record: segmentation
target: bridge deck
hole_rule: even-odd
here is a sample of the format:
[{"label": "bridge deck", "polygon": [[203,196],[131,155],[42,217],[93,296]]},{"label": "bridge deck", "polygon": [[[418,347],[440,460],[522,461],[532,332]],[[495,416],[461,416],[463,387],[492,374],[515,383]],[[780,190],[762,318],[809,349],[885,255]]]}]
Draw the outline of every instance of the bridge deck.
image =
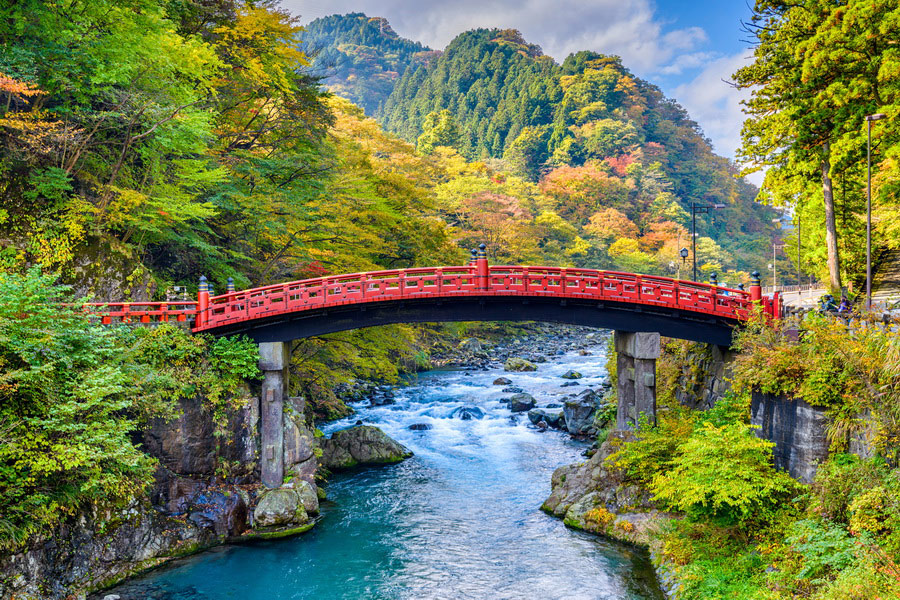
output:
[{"label": "bridge deck", "polygon": [[[749,292],[702,283],[676,280],[664,277],[588,269],[524,266],[488,266],[485,258],[466,266],[415,268],[339,275],[298,281],[227,293],[211,297],[202,288],[197,302],[162,302],[91,304],[85,308],[100,315],[105,323],[126,322],[191,321],[195,332],[219,333],[254,327],[281,317],[300,316],[330,308],[375,306],[402,301],[503,298],[581,300],[609,303],[638,310],[642,306],[672,309],[683,315],[707,316],[736,323],[749,317],[753,301]],[[759,299],[767,314],[777,315],[777,297]]]}]

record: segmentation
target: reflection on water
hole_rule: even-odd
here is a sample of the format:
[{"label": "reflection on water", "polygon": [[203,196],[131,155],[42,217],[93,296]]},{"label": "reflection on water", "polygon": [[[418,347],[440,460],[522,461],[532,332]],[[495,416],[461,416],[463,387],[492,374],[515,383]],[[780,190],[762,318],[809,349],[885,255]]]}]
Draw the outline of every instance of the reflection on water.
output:
[{"label": "reflection on water", "polygon": [[[502,600],[659,599],[663,597],[644,553],[563,527],[562,522],[537,510],[549,493],[551,472],[558,466],[579,460],[582,447],[558,432],[541,432],[531,427],[525,414],[514,416],[498,401],[505,396],[492,382],[501,372],[436,371],[420,376],[414,384],[399,391],[394,405],[364,408],[348,420],[330,424],[325,433],[347,426],[360,419],[377,425],[415,452],[415,457],[398,465],[335,476],[329,485],[321,522],[309,533],[297,538],[216,549],[167,567],[112,591],[125,600],[397,599]],[[542,364],[536,373],[503,374],[537,398],[539,406],[562,402],[566,394],[601,381],[604,375],[603,345],[595,347],[593,356],[564,355]],[[456,407],[476,405],[486,413],[483,419],[466,421],[448,417]],[[574,368],[585,375],[580,388],[561,388],[561,373]],[[428,423],[432,429],[411,431],[409,424]]]}]

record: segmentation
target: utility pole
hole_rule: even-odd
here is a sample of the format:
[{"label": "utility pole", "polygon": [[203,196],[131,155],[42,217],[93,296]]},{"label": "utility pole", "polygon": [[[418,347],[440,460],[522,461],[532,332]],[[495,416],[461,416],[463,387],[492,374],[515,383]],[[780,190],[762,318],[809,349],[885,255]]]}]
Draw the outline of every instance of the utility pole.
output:
[{"label": "utility pole", "polygon": [[692,227],[691,231],[692,241],[693,269],[693,281],[697,281],[697,269],[696,246],[696,214],[709,214],[711,210],[725,208],[725,204],[700,205],[692,202],[691,205]]},{"label": "utility pole", "polygon": [[871,253],[871,132],[872,122],[886,118],[886,114],[879,113],[865,116],[867,124],[867,208],[866,235],[866,310],[871,312],[872,297],[871,299],[872,276]]}]

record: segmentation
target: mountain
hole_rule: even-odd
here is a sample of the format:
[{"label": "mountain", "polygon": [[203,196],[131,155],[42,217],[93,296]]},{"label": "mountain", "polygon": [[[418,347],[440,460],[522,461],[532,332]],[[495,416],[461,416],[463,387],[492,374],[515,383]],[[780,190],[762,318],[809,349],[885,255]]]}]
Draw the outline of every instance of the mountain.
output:
[{"label": "mountain", "polygon": [[370,115],[374,114],[384,100],[389,96],[398,80],[411,64],[425,64],[438,53],[419,43],[399,37],[384,18],[366,16],[360,12],[344,15],[334,15],[317,19],[306,26],[302,38],[304,51],[313,56],[312,66],[316,74],[324,77],[323,83],[328,89],[360,106]]},{"label": "mountain", "polygon": [[[480,187],[453,191],[455,207],[478,204],[470,213],[485,212],[484,197],[493,197],[498,220],[521,219],[526,212],[534,222],[531,232],[520,231],[519,241],[551,223],[565,241],[540,238],[544,256],[585,266],[675,274],[681,264],[678,249],[690,246],[691,205],[723,204],[726,208],[697,216],[698,260],[705,272],[758,268],[776,234],[771,222],[775,212],[755,202],[757,188],[738,176],[738,168],[728,159],[715,155],[709,141],[685,110],[656,86],[632,74],[619,58],[587,50],[570,55],[560,64],[513,29],[476,29],[460,34],[440,53],[398,37],[384,21],[357,13],[317,20],[310,25],[307,37],[321,44],[315,65],[328,56],[341,56],[340,68],[326,82],[331,90],[361,104],[389,131],[416,145],[421,154],[430,155],[447,146],[474,165],[485,163],[495,178],[514,177],[533,187],[513,191]],[[484,230],[463,219],[459,222],[484,236]]]}]

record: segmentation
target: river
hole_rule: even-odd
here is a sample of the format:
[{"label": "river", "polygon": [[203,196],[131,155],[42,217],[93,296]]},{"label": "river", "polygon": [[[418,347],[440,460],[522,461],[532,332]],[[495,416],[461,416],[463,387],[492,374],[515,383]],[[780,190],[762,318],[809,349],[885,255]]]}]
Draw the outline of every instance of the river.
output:
[{"label": "river", "polygon": [[[539,399],[539,406],[561,402],[567,393],[601,381],[605,375],[604,344],[593,346],[591,357],[571,353],[553,357],[533,373],[504,373],[500,371],[433,371],[421,374],[396,393],[396,404],[377,407],[358,406],[353,418],[328,424],[325,433],[351,425],[358,419],[377,425],[412,450],[416,456],[398,465],[335,475],[327,486],[329,500],[323,503],[321,520],[312,531],[296,538],[220,548],[172,564],[109,592],[127,600],[324,599],[445,600],[631,600],[664,598],[645,552],[570,529],[537,508],[550,493],[550,476],[556,467],[581,460],[585,446],[561,432],[535,430],[524,413],[514,417],[499,400],[506,395],[491,382],[502,374]],[[449,417],[454,408],[475,405],[486,413],[482,419],[463,420]],[[561,375],[571,368],[584,374],[580,387],[561,388]],[[430,424],[432,429],[413,431],[409,424]]]}]

